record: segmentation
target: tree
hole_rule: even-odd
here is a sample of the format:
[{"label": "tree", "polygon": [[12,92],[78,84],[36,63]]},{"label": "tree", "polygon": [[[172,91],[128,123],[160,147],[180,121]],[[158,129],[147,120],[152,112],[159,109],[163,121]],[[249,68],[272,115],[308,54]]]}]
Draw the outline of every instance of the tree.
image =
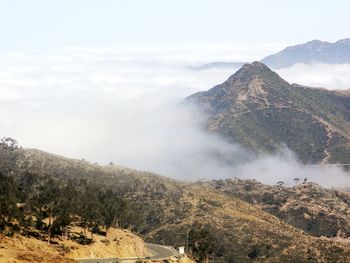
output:
[{"label": "tree", "polygon": [[293,180],[296,186],[298,183],[298,182],[302,179],[298,178],[294,178]]},{"label": "tree", "polygon": [[[101,205],[98,199],[99,187],[87,184],[85,188],[81,194],[79,202],[77,208],[77,212],[81,218],[81,224],[84,229],[84,234],[86,237],[86,230],[88,229],[92,230],[97,225],[102,224]],[[91,240],[93,235],[93,231],[91,231]]]},{"label": "tree", "polygon": [[7,147],[11,149],[17,149],[19,148],[19,144],[18,143],[15,139],[8,137],[3,137],[1,138],[0,139],[0,144],[4,146],[2,147]]},{"label": "tree", "polygon": [[13,178],[9,177],[5,175],[0,172],[0,230],[4,230],[6,225],[12,224],[12,220],[19,216],[18,214],[19,210],[16,204],[17,202],[16,193],[16,189],[15,184]]},{"label": "tree", "polygon": [[215,239],[211,232],[211,228],[207,225],[203,225],[199,222],[195,222],[192,226],[190,231],[189,232],[188,236],[189,248],[191,249],[194,256],[199,259],[200,262],[208,262],[209,256],[215,252],[215,246],[216,244]]},{"label": "tree", "polygon": [[10,170],[11,172],[16,161],[14,154],[13,154],[18,147],[18,145],[17,141],[11,138],[5,137],[1,138],[0,139],[0,159],[1,161],[0,172],[2,171],[5,175],[9,174]]},{"label": "tree", "polygon": [[65,194],[63,190],[62,183],[52,178],[45,180],[39,185],[35,191],[36,193],[30,200],[31,209],[36,213],[38,220],[48,218],[47,230],[48,236],[48,243],[50,243],[52,235],[60,231],[61,227],[67,224],[67,219],[69,216],[69,204],[67,201]]},{"label": "tree", "polygon": [[278,181],[277,183],[278,187],[279,185],[280,187],[284,185],[284,182],[282,181]]}]

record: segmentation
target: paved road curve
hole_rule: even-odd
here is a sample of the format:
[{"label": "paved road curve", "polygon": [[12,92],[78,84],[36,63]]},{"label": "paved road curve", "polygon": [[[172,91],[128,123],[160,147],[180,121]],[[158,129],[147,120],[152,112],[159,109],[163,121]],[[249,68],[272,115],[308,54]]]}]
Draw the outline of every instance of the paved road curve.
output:
[{"label": "paved road curve", "polygon": [[77,260],[78,262],[85,263],[102,263],[121,262],[133,262],[139,260],[159,260],[171,257],[173,256],[178,257],[180,256],[178,252],[178,251],[171,247],[152,244],[146,243],[146,246],[149,251],[151,255],[150,257],[146,258],[107,258],[81,259]]}]

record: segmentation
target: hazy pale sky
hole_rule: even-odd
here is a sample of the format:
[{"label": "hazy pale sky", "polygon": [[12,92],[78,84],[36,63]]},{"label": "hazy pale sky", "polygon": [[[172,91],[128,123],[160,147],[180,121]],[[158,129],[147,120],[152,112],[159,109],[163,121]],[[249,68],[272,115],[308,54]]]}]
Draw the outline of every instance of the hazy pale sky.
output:
[{"label": "hazy pale sky", "polygon": [[350,22],[350,1],[342,0],[284,0],[183,0],[51,0],[0,0],[0,49],[37,48],[46,48],[76,46],[105,46],[123,44],[177,44],[210,43],[273,43],[294,44],[301,43],[314,39],[333,41],[343,38],[349,37],[348,26]]}]

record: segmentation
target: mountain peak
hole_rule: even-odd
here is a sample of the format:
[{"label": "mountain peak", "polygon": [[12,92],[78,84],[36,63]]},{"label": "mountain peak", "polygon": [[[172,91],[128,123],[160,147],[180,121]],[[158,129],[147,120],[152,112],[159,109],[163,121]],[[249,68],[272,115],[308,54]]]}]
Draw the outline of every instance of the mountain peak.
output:
[{"label": "mountain peak", "polygon": [[344,39],[339,40],[335,43],[337,44],[346,45],[350,45],[350,38],[346,38]]},{"label": "mountain peak", "polygon": [[242,69],[249,70],[253,70],[258,71],[263,70],[267,70],[271,71],[264,63],[257,61],[255,61],[251,63],[247,63],[242,66]]},{"label": "mountain peak", "polygon": [[317,46],[328,43],[330,42],[323,41],[316,39],[311,41],[310,41],[306,43],[305,44],[305,45],[310,46]]},{"label": "mountain peak", "polygon": [[248,70],[256,70],[254,71],[261,70],[267,70],[271,71],[264,63],[257,61],[255,61],[251,63],[247,63],[242,66],[241,69]]},{"label": "mountain peak", "polygon": [[[248,104],[252,106],[253,104],[257,107],[261,107],[270,104],[269,100],[274,100],[274,95],[284,93],[284,89],[288,88],[290,85],[277,74],[264,64],[256,61],[256,62],[245,64],[235,73],[231,76],[223,83],[214,87],[206,92],[201,92],[194,94],[188,98],[190,101],[197,102],[203,102],[202,104],[207,111],[223,112],[228,110],[231,108],[238,108],[245,110]],[[281,105],[282,101],[279,102]]]},{"label": "mountain peak", "polygon": [[271,82],[269,81],[274,80],[285,81],[281,78],[280,78],[278,74],[273,71],[267,66],[264,63],[256,61],[252,63],[250,63],[244,64],[238,71],[228,78],[227,83],[230,83],[238,81],[243,83],[247,83],[252,81],[258,79],[263,82]]},{"label": "mountain peak", "polygon": [[[206,97],[213,102],[216,100],[226,100],[231,101],[240,100],[238,101],[247,100],[250,98],[256,98],[268,93],[272,90],[277,90],[281,91],[286,86],[290,84],[284,80],[276,73],[263,63],[256,61],[254,62],[245,64],[236,72],[232,75],[223,83],[214,87],[206,92],[200,92],[189,97],[190,100],[194,99],[195,101],[199,97]],[[224,108],[231,103],[223,103]]]}]

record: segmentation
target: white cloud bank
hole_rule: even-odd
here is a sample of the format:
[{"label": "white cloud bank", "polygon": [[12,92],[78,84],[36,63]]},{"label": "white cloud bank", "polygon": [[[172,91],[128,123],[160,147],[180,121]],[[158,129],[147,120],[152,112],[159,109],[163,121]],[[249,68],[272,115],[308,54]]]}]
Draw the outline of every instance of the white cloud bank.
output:
[{"label": "white cloud bank", "polygon": [[290,82],[304,85],[314,87],[320,87],[334,90],[335,89],[350,89],[350,64],[334,64],[315,63],[311,64],[296,64],[291,67],[287,68],[283,68],[277,71],[278,74]]},{"label": "white cloud bank", "polygon": [[[232,161],[246,159],[247,153],[235,145],[229,144],[223,139],[207,133],[203,130],[204,116],[181,103],[183,98],[199,90],[206,90],[223,81],[237,69],[212,69],[201,71],[192,71],[186,67],[192,64],[224,60],[228,61],[253,60],[271,52],[275,47],[264,47],[223,45],[219,46],[198,45],[196,46],[155,46],[147,47],[141,46],[131,47],[123,46],[105,49],[77,49],[73,48],[47,51],[29,51],[0,53],[0,135],[15,137],[25,147],[32,147],[79,159],[83,158],[105,164],[111,162],[138,169],[151,171],[175,178],[189,180],[204,178],[221,178],[237,176],[243,178],[255,178],[263,182],[273,184],[280,180],[291,182],[294,177],[310,177],[325,185],[334,184],[334,178],[338,178],[340,186],[349,181],[344,171],[334,168],[302,167],[288,151],[274,156],[266,156],[242,165],[232,165]],[[285,69],[281,74],[288,80],[300,80],[301,84],[306,84],[314,78],[329,84],[331,77],[325,78],[324,71],[335,79],[343,81],[342,87],[347,85],[350,69],[345,68],[328,72],[325,66],[309,69],[294,67],[289,70]],[[305,70],[310,70],[314,74],[306,75]]]},{"label": "white cloud bank", "polygon": [[242,179],[249,179],[253,178],[261,182],[272,185],[276,184],[279,181],[283,181],[286,185],[290,186],[294,184],[294,178],[298,178],[302,180],[306,178],[309,181],[316,182],[325,187],[334,187],[342,188],[350,186],[350,174],[338,166],[329,166],[325,165],[321,166],[313,165],[304,165],[298,161],[296,156],[288,149],[282,149],[281,151],[273,155],[266,155],[249,162],[242,165],[239,165],[233,168],[233,173],[238,177]]}]

